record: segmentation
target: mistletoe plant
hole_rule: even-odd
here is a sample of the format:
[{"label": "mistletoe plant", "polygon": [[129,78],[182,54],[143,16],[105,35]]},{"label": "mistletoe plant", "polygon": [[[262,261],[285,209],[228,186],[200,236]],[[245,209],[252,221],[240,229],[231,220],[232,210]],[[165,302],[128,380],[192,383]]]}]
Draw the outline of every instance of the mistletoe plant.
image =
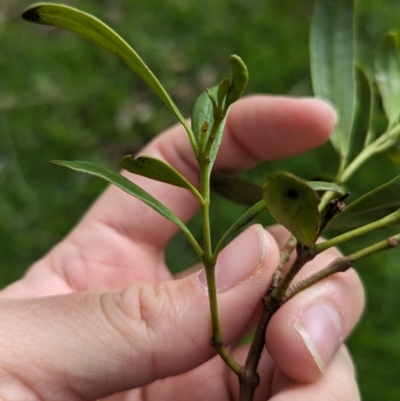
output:
[{"label": "mistletoe plant", "polygon": [[[91,15],[63,5],[43,3],[31,6],[23,14],[24,20],[67,29],[103,47],[124,61],[133,71],[139,75],[162,100],[186,130],[200,171],[200,184],[197,188],[171,166],[158,159],[144,156],[125,155],[121,161],[122,167],[132,173],[184,188],[197,197],[202,217],[203,239],[199,242],[184,223],[163,204],[119,173],[82,161],[52,161],[56,165],[66,167],[100,177],[142,201],[181,229],[204,265],[207,279],[212,325],[211,344],[240,380],[240,401],[251,401],[259,381],[257,368],[265,340],[265,330],[274,312],[297,293],[332,274],[345,271],[356,262],[374,253],[395,247],[400,243],[400,234],[389,236],[382,235],[382,240],[347,256],[340,257],[307,278],[293,284],[293,280],[302,267],[325,250],[376,230],[400,223],[400,175],[345,206],[344,201],[348,194],[343,188],[351,176],[373,155],[387,150],[400,142],[400,62],[398,36],[392,32],[382,39],[375,54],[374,72],[356,66],[354,40],[354,0],[317,0],[312,22],[310,39],[312,84],[316,96],[326,100],[335,106],[340,119],[331,140],[339,159],[337,174],[331,182],[308,182],[289,173],[277,172],[269,176],[262,187],[233,176],[212,175],[212,171],[224,130],[224,125],[231,105],[242,96],[248,81],[247,69],[241,58],[235,55],[230,56],[231,77],[224,79],[216,86],[205,91],[194,104],[190,124],[183,116],[165,89],[137,53],[113,30]],[[218,314],[215,268],[219,254],[227,242],[263,210],[269,212],[275,220],[290,230],[291,236],[280,252],[280,261],[262,300],[263,310],[244,367],[234,360],[224,345]],[[210,214],[210,187],[224,196],[252,207],[233,223],[214,248],[212,244]],[[356,157],[351,157],[355,126],[361,121],[367,122],[364,145]],[[378,107],[383,107],[388,123],[383,133],[377,128],[374,116]],[[341,234],[317,243],[320,234],[329,229],[343,230]],[[287,268],[283,269],[293,251],[297,253],[294,262]]]}]

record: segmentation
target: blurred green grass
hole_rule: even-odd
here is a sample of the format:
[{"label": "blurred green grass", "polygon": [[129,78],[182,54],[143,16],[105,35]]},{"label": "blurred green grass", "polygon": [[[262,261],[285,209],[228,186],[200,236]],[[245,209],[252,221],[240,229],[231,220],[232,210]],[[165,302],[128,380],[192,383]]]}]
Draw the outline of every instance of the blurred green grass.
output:
[{"label": "blurred green grass", "polygon": [[[105,186],[100,180],[49,166],[46,161],[56,158],[88,160],[117,168],[120,156],[128,151],[137,151],[154,135],[175,122],[165,107],[127,67],[101,49],[69,33],[25,23],[18,16],[30,2],[23,0],[0,0],[0,287],[19,278],[30,264],[42,255],[70,229]],[[96,0],[72,1],[63,2],[77,6],[105,20],[128,40],[159,77],[185,115],[189,115],[194,99],[206,87],[212,85],[228,72],[228,56],[232,53],[240,54],[250,68],[250,82],[247,93],[286,93],[307,94],[307,85],[297,85],[308,78],[308,27],[314,1],[282,0],[167,0],[160,2],[153,0]],[[400,393],[397,373],[400,362],[400,251],[394,250],[362,262],[357,267],[366,287],[368,302],[364,318],[350,339],[349,344],[356,363],[364,400],[394,400]],[[358,26],[361,53],[367,58],[380,36],[393,27],[400,28],[400,3],[396,0],[365,0],[358,2]],[[337,162],[329,145],[310,153],[274,163],[267,163],[249,175],[256,180],[274,170],[287,170],[306,178],[312,178],[316,171],[334,172]],[[391,178],[399,172],[399,167],[391,165],[384,155],[373,160],[351,183],[352,193],[356,196]],[[173,270],[182,269],[196,260],[182,236],[178,235],[167,252],[167,260]],[[220,234],[241,210],[216,197],[213,218],[216,223],[216,235]],[[355,243],[346,247],[345,251],[356,249],[361,244]],[[199,234],[197,218],[190,225]]]}]

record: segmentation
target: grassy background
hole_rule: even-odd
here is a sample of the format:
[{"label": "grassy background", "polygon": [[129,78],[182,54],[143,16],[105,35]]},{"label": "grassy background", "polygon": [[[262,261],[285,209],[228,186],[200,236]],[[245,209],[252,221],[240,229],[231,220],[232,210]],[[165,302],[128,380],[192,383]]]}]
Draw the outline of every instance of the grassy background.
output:
[{"label": "grassy background", "polygon": [[[104,51],[69,33],[28,24],[19,19],[20,12],[31,3],[24,0],[0,0],[0,287],[21,276],[27,267],[61,238],[76,222],[104,186],[101,181],[79,174],[49,167],[47,161],[55,158],[88,160],[117,168],[120,156],[128,151],[137,151],[151,137],[174,122],[167,109],[126,66]],[[143,57],[170,92],[185,115],[189,115],[194,99],[205,87],[215,84],[228,70],[228,54],[238,53],[247,63],[251,77],[248,92],[308,94],[308,28],[314,0],[205,0],[201,2],[193,0],[98,0],[64,1],[93,13],[115,27]],[[400,393],[400,385],[397,375],[400,358],[400,275],[399,250],[376,256],[356,266],[366,286],[368,300],[365,316],[348,342],[357,366],[364,400],[394,400]],[[362,52],[367,57],[380,36],[393,27],[399,27],[400,3],[396,0],[364,0],[358,2],[358,28]],[[262,173],[284,169],[311,179],[316,171],[334,171],[337,163],[329,144],[318,151],[263,166]],[[351,183],[353,194],[361,194],[398,174],[400,167],[391,165],[383,154],[369,163]],[[167,253],[167,259],[174,271],[183,268],[195,260],[183,238],[178,235]],[[220,233],[241,209],[216,198],[213,219],[217,222],[216,234]],[[260,171],[249,173],[256,180],[260,179]],[[200,232],[195,218],[192,225],[194,232]],[[345,251],[355,249],[360,245],[356,243],[348,246]]]}]

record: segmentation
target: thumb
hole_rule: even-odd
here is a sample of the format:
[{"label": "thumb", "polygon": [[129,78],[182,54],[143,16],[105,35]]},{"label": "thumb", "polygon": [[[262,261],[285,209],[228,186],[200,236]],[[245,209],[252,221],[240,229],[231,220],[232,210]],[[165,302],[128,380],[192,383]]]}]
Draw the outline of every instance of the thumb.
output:
[{"label": "thumb", "polygon": [[[122,291],[87,292],[33,299],[0,299],[0,316],[2,316],[0,352],[2,359],[0,366],[0,398],[4,392],[29,391],[39,399],[95,399],[140,386],[164,377],[179,374],[194,368],[212,357],[216,353],[209,343],[211,336],[210,318],[207,289],[204,283],[204,274],[201,270],[179,280],[162,283],[156,286],[146,285],[133,285]],[[272,237],[258,224],[249,228],[231,243],[221,254],[216,270],[220,318],[225,344],[229,344],[244,330],[265,291],[278,260],[278,248]]]}]

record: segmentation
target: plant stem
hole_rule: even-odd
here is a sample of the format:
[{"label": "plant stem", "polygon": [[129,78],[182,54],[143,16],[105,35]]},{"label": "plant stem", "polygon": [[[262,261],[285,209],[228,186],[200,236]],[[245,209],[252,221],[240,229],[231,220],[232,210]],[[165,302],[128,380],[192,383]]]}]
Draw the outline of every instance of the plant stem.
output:
[{"label": "plant stem", "polygon": [[298,293],[325,278],[335,273],[344,272],[356,262],[366,257],[378,252],[396,247],[400,244],[400,234],[397,234],[376,243],[352,254],[351,255],[337,258],[324,268],[298,283],[291,286],[288,290],[286,296],[286,300],[288,300]]},{"label": "plant stem", "polygon": [[318,209],[321,213],[322,212],[330,201],[335,198],[336,194],[335,192],[331,191],[326,191],[323,195],[319,204]]},{"label": "plant stem", "polygon": [[292,234],[280,251],[280,258],[278,267],[274,273],[273,275],[272,282],[272,287],[275,288],[278,286],[282,278],[282,272],[285,265],[289,259],[291,254],[292,254],[296,247],[297,243],[297,240]]},{"label": "plant stem", "polygon": [[202,182],[202,195],[205,201],[201,207],[202,213],[204,240],[204,247],[203,264],[205,269],[207,281],[212,327],[212,335],[211,344],[229,367],[237,374],[239,374],[241,367],[229,354],[223,343],[222,331],[220,326],[217,297],[217,290],[215,274],[215,267],[216,261],[213,261],[209,212],[210,198],[209,184],[207,185],[209,175],[208,175],[207,171],[202,171],[201,177],[206,179]]},{"label": "plant stem", "polygon": [[332,247],[337,246],[343,243],[376,230],[380,229],[385,228],[390,225],[400,222],[400,209],[395,212],[388,215],[381,219],[361,227],[357,228],[353,230],[342,234],[318,244],[315,245],[315,252],[318,254]]},{"label": "plant stem", "polygon": [[253,401],[255,390],[259,383],[260,379],[257,369],[260,358],[265,345],[265,332],[268,324],[271,318],[281,305],[280,301],[272,296],[272,293],[269,288],[268,294],[263,297],[263,307],[261,319],[258,323],[254,337],[244,366],[239,376],[240,392],[239,401]]},{"label": "plant stem", "polygon": [[296,249],[297,251],[297,256],[294,262],[287,273],[282,279],[277,287],[273,289],[272,296],[276,299],[282,299],[286,296],[286,291],[294,278],[304,265],[313,259],[316,255],[314,249],[306,247],[302,243],[297,243]]},{"label": "plant stem", "polygon": [[205,204],[201,205],[202,219],[203,232],[204,240],[204,250],[205,258],[211,260],[212,250],[211,232],[210,225],[209,206],[210,208],[210,191],[208,183],[209,182],[208,177],[208,171],[201,172],[202,186],[201,190],[202,192],[202,196]]},{"label": "plant stem", "polygon": [[289,260],[290,256],[295,249],[297,245],[297,240],[292,234],[291,236],[282,248],[281,247],[280,254],[280,260],[278,268],[279,271],[282,272],[284,266],[287,262]]},{"label": "plant stem", "polygon": [[227,365],[232,371],[239,375],[242,368],[230,355],[223,343],[222,331],[220,326],[218,308],[217,293],[215,275],[215,264],[210,262],[204,261],[204,265],[206,273],[207,282],[208,286],[209,302],[210,306],[212,327],[212,337],[210,342]]},{"label": "plant stem", "polygon": [[[286,290],[294,276],[306,263],[314,257],[314,253],[312,249],[297,243],[297,241],[292,235],[280,251],[280,261],[271,284],[262,300],[262,314],[257,326],[245,364],[239,376],[240,390],[239,401],[252,401],[253,399],[255,390],[259,383],[260,378],[257,370],[260,358],[265,345],[265,331],[270,320],[273,315],[286,300]],[[282,279],[281,274],[284,265],[288,260],[295,247],[297,248],[297,256],[295,261],[286,276]]]},{"label": "plant stem", "polygon": [[[291,285],[294,278],[304,265],[314,258],[318,253],[348,240],[394,223],[400,219],[400,210],[375,222],[364,226],[317,245],[313,248],[308,248],[301,244],[296,244],[296,239],[292,236],[282,249],[280,255],[280,263],[273,276],[272,283],[267,293],[263,298],[263,311],[254,336],[246,362],[239,375],[240,391],[240,401],[252,401],[260,379],[257,370],[258,365],[265,343],[265,332],[270,319],[280,306],[299,292],[328,276],[337,272],[345,271],[355,262],[374,253],[397,246],[400,242],[400,234],[386,239],[346,257],[338,258],[322,270],[301,281],[297,284]],[[345,168],[344,160],[342,160],[336,182],[340,184],[346,182],[359,167],[371,156],[386,149],[393,144],[400,134],[400,125],[397,125],[369,145]],[[295,246],[297,250],[297,255],[296,259],[285,276],[282,277],[282,270]],[[326,206],[335,196],[334,192],[329,191],[324,194],[319,207],[320,211],[324,210]]]},{"label": "plant stem", "polygon": [[[400,124],[398,124],[388,128],[387,132],[378,137],[374,142],[367,144],[354,160],[345,168],[342,162],[340,164],[339,171],[334,181],[339,185],[344,184],[368,159],[376,154],[386,150],[392,146],[395,142],[399,140],[400,134]],[[324,193],[319,206],[319,210],[322,211],[328,203],[331,200],[335,197],[335,193],[331,191],[328,191]]]},{"label": "plant stem", "polygon": [[385,133],[379,137],[373,142],[364,148],[358,155],[348,166],[338,178],[337,182],[341,184],[346,182],[363,163],[372,156],[387,149],[395,143],[398,139],[400,135],[400,123],[391,128]]},{"label": "plant stem", "polygon": [[212,165],[210,158],[210,153],[214,139],[223,118],[219,119],[215,118],[215,120],[211,130],[209,139],[202,154],[198,158],[200,169],[201,195],[204,201],[201,205],[201,209],[204,243],[204,252],[202,260],[205,269],[208,289],[209,300],[212,328],[212,333],[211,344],[232,371],[239,375],[243,367],[237,363],[230,355],[223,343],[223,338],[219,318],[217,295],[217,288],[215,274],[216,259],[213,258],[209,208],[210,208],[210,176]]}]

